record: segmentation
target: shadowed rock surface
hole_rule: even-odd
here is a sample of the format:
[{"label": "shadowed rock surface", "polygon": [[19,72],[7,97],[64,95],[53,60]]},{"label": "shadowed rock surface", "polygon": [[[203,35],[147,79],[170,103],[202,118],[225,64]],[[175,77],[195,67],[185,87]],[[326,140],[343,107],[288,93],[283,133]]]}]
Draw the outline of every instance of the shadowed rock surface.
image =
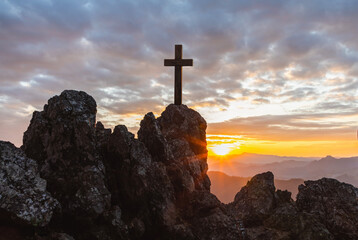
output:
[{"label": "shadowed rock surface", "polygon": [[254,176],[237,194],[233,202],[227,205],[233,217],[243,222],[248,239],[334,239],[333,235],[328,231],[326,226],[320,222],[318,218],[313,214],[307,213],[298,209],[295,202],[291,198],[291,193],[287,191],[275,190],[274,181],[274,177],[271,171]]},{"label": "shadowed rock surface", "polygon": [[4,214],[0,214],[0,221],[6,224],[12,225],[37,226],[43,227],[49,224],[55,208],[59,207],[58,202],[52,197],[50,193],[46,191],[46,180],[40,178],[37,164],[33,159],[27,158],[23,152],[12,144],[8,142],[0,141],[0,211]]},{"label": "shadowed rock surface", "polygon": [[56,216],[59,224],[63,224],[68,231],[72,233],[83,229],[83,238],[89,238],[93,233],[89,233],[89,237],[84,230],[97,226],[96,222],[106,211],[110,211],[110,193],[105,184],[105,169],[102,161],[97,154],[95,136],[96,103],[94,99],[84,92],[71,90],[62,92],[60,96],[56,96],[50,99],[42,112],[34,112],[33,117],[27,130],[24,134],[22,148],[26,155],[38,161],[41,177],[47,180],[47,186],[48,190],[60,203],[62,207],[61,216]]},{"label": "shadowed rock surface", "polygon": [[329,231],[333,234],[336,239],[355,239],[358,235],[358,189],[349,184],[342,183],[334,179],[324,178],[316,181],[305,181],[305,185],[300,185],[299,189],[299,193],[297,197],[297,205],[300,210],[314,215],[318,217],[320,221],[326,225]]},{"label": "shadowed rock surface", "polygon": [[[40,191],[52,205],[44,205],[18,201],[0,206],[0,229],[3,234],[0,240],[25,236],[29,239],[163,239],[336,239],[357,239],[357,189],[332,180],[323,180],[308,182],[300,188],[299,199],[296,204],[291,198],[291,192],[275,190],[273,174],[269,172],[256,175],[248,183],[236,196],[234,202],[226,205],[220,202],[210,191],[210,181],[207,175],[206,123],[200,114],[184,105],[169,105],[160,117],[156,118],[153,113],[146,114],[138,132],[138,139],[123,125],[116,126],[113,131],[104,127],[102,123],[96,121],[96,104],[93,98],[84,92],[67,90],[52,98],[41,112],[34,112],[30,125],[24,135],[23,152],[9,143],[0,144],[1,155],[0,174],[8,166],[19,166],[25,174],[28,168],[32,169],[31,179],[38,179],[29,183],[28,174],[15,175],[16,189],[21,193],[23,186],[29,189],[30,193]],[[8,216],[17,216],[17,209],[33,209],[37,205],[43,215],[32,214],[43,220],[41,225],[16,222]],[[0,179],[9,186],[13,185],[12,176],[1,174]],[[327,208],[337,209],[332,216],[327,212]],[[0,197],[0,203],[4,202],[3,193],[2,189]],[[3,152],[2,145],[8,150]],[[316,196],[325,196],[324,200]]]}]

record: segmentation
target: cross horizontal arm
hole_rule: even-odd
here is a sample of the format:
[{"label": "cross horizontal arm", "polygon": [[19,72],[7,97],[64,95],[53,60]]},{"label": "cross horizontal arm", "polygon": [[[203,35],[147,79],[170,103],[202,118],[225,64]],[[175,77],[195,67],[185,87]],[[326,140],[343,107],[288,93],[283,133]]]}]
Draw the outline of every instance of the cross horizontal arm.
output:
[{"label": "cross horizontal arm", "polygon": [[191,59],[165,59],[164,62],[164,66],[193,66],[193,60]]}]

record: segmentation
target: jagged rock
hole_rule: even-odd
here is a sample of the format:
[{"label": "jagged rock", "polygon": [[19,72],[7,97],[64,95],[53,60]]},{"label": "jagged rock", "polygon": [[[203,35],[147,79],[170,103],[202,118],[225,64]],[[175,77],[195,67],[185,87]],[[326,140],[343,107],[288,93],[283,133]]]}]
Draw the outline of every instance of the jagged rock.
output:
[{"label": "jagged rock", "polygon": [[99,152],[103,157],[103,153],[106,151],[106,147],[109,140],[109,138],[111,134],[111,129],[106,129],[101,122],[97,122],[95,132],[96,141],[97,148]]},{"label": "jagged rock", "polygon": [[262,227],[263,233],[254,228],[248,229],[253,231],[248,233],[253,240],[256,236],[251,233],[260,233],[260,237],[262,237],[266,234],[276,234],[270,238],[266,237],[268,239],[298,239],[302,240],[311,239],[318,239],[322,240],[327,239],[334,239],[333,235],[328,231],[324,224],[320,223],[317,217],[312,214],[305,213],[299,212],[294,203],[285,203],[277,206],[270,215],[267,219],[265,219]]},{"label": "jagged rock", "polygon": [[110,194],[105,185],[104,168],[102,161],[98,157],[95,139],[95,126],[96,104],[93,98],[84,92],[80,92],[72,90],[65,90],[60,96],[56,96],[50,99],[42,112],[34,112],[30,125],[24,135],[22,148],[28,156],[36,160],[39,164],[41,176],[47,180],[49,192],[58,199],[62,206],[64,222],[71,231],[77,231],[78,228],[94,223],[95,219],[107,210],[110,206]]},{"label": "jagged rock", "polygon": [[125,126],[118,125],[114,130],[108,141],[104,162],[109,175],[108,184],[109,188],[112,194],[112,204],[120,204],[122,208],[128,210],[124,213],[129,221],[129,232],[132,237],[137,239],[146,236],[145,238],[157,238],[168,231],[169,226],[175,225],[176,217],[176,210],[174,204],[174,190],[166,171],[165,165],[159,161],[157,162],[152,160],[151,156],[142,142],[134,138],[134,135],[129,132]]},{"label": "jagged rock", "polygon": [[27,158],[23,152],[12,144],[8,142],[0,141],[0,222],[4,222],[8,224],[14,223],[35,226],[46,226],[50,221],[52,217],[54,209],[60,207],[56,199],[53,198],[50,193],[46,191],[46,181],[40,177],[37,164],[33,159]]},{"label": "jagged rock", "polygon": [[274,181],[274,175],[270,172],[266,172],[254,176],[241,190],[235,197],[235,201],[227,206],[234,213],[234,217],[243,223],[248,239],[270,239],[275,240],[282,239],[298,239],[302,240],[311,239],[334,239],[333,236],[314,214],[300,212],[291,198],[291,193],[287,191],[275,190]]},{"label": "jagged rock", "polygon": [[[177,160],[187,156],[192,156],[192,152],[198,156],[199,160],[205,161],[207,156],[206,141],[206,129],[207,125],[205,120],[201,117],[199,113],[189,108],[185,105],[178,105],[170,104],[161,115],[158,119],[162,132],[164,136],[167,140]],[[180,146],[184,146],[189,145],[189,148],[177,148]],[[180,144],[175,142],[177,141],[182,143]],[[184,152],[180,151],[184,149]]]},{"label": "jagged rock", "polygon": [[141,121],[140,126],[141,126],[138,132],[138,139],[144,143],[152,157],[153,161],[169,162],[174,160],[174,157],[169,147],[167,142],[162,133],[158,122],[155,118],[154,114],[150,112],[150,113],[146,114],[143,120]]},{"label": "jagged rock", "polygon": [[310,213],[318,217],[319,219],[335,237],[335,239],[358,239],[358,189],[349,184],[342,183],[334,179],[324,178],[316,181],[304,181],[305,185],[299,185],[299,192],[297,196],[297,205],[300,210],[304,212]]},{"label": "jagged rock", "polygon": [[212,239],[233,240],[242,239],[242,235],[240,231],[240,223],[230,216],[222,203],[218,200],[216,196],[206,191],[196,191],[191,194],[189,205],[188,203],[186,214],[190,214],[186,217],[192,225],[192,230],[195,235],[198,239]]},{"label": "jagged rock", "polygon": [[207,161],[206,136],[206,129],[207,125],[205,120],[200,115],[200,114],[184,105],[178,105],[170,104],[157,120],[161,131],[168,144],[170,150],[174,156],[174,160],[182,164],[188,170],[193,178],[195,184],[195,188],[199,190],[210,190],[210,181],[206,173],[208,168]]},{"label": "jagged rock", "polygon": [[[174,196],[175,206],[177,210],[177,215],[168,215],[180,220],[171,220],[175,225],[168,231],[178,239],[238,239],[240,235],[237,225],[234,220],[228,217],[222,205],[215,196],[209,192],[210,186],[210,181],[206,175],[207,169],[207,160],[206,137],[205,133],[206,129],[206,122],[198,113],[184,105],[169,105],[157,120],[152,113],[147,114],[142,121],[140,130],[138,132],[138,139],[144,143],[154,161],[165,164],[166,173],[169,177],[174,190]],[[227,232],[222,230],[227,228]]]},{"label": "jagged rock", "polygon": [[274,175],[270,172],[260,174],[256,175],[236,194],[234,201],[231,205],[237,214],[240,219],[244,221],[245,226],[254,226],[261,225],[264,219],[267,218],[274,208],[276,204],[275,199]]},{"label": "jagged rock", "polygon": [[[180,199],[187,198],[189,194],[195,190],[195,185],[193,177],[188,169],[188,165],[186,164],[187,156],[182,156],[176,159],[174,157],[169,146],[168,142],[162,133],[161,128],[158,121],[152,113],[147,113],[141,123],[141,127],[138,132],[138,139],[144,143],[154,161],[163,162],[166,166],[166,170],[173,186],[176,194],[176,198]],[[188,144],[186,151],[191,151]]]}]

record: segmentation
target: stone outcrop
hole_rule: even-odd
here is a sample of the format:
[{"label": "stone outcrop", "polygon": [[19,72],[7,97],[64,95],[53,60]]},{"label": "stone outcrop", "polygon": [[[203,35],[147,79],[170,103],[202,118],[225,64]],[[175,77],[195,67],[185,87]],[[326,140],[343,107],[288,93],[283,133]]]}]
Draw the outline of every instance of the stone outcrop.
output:
[{"label": "stone outcrop", "polygon": [[110,202],[111,196],[105,184],[105,171],[103,163],[98,155],[95,137],[96,109],[96,103],[94,99],[84,92],[71,91],[64,91],[60,96],[56,96],[50,99],[41,112],[34,112],[33,117],[27,130],[24,134],[22,148],[26,155],[36,160],[39,166],[40,174],[42,178],[46,179],[48,191],[59,201],[62,207],[61,213],[54,217],[56,224],[63,224],[65,230],[74,235],[79,231],[83,238],[88,238],[98,233],[88,233],[87,229],[94,229],[102,215],[107,211],[111,211],[111,207]]},{"label": "stone outcrop", "polygon": [[11,236],[15,239],[25,236],[29,239],[162,239],[226,239],[357,239],[357,188],[329,179],[307,182],[300,188],[297,203],[291,199],[291,192],[275,190],[273,174],[269,172],[255,175],[229,205],[222,204],[210,191],[210,181],[207,175],[206,123],[200,114],[184,105],[169,105],[157,119],[153,113],[146,114],[140,125],[137,140],[124,125],[118,125],[112,131],[96,120],[96,104],[93,98],[84,92],[67,90],[49,100],[42,112],[35,112],[23,139],[23,145],[20,150],[9,143],[0,142],[0,190],[0,224],[0,230],[7,239]]},{"label": "stone outcrop", "polygon": [[287,191],[275,190],[274,181],[274,177],[271,171],[254,176],[237,194],[233,202],[227,205],[235,219],[242,222],[245,230],[246,239],[330,239],[334,239],[333,236],[314,214],[304,212],[297,208],[296,204],[291,198],[291,193]]},{"label": "stone outcrop", "polygon": [[304,185],[299,185],[299,193],[297,196],[297,207],[302,211],[312,214],[318,218],[321,223],[323,223],[336,239],[357,239],[358,233],[358,189],[349,184],[342,183],[334,179],[324,178],[316,181],[305,181]]},{"label": "stone outcrop", "polygon": [[[264,219],[268,217],[272,212],[276,205],[274,178],[273,174],[270,172],[255,175],[236,195],[233,203],[231,204],[237,213],[237,217],[243,220],[245,226],[249,226],[262,225]],[[288,202],[291,198],[289,195]]]},{"label": "stone outcrop", "polygon": [[44,226],[48,224],[56,207],[59,207],[57,202],[46,189],[46,180],[40,178],[36,162],[29,158],[27,158],[23,152],[12,144],[8,142],[0,141],[0,194],[0,204],[1,210],[9,213],[12,220],[22,223],[37,226]]},{"label": "stone outcrop", "polygon": [[[47,189],[60,203],[62,208],[53,218],[48,227],[68,234],[77,239],[164,239],[171,235],[178,239],[200,239],[204,236],[215,236],[219,239],[237,239],[238,231],[224,233],[222,229],[229,225],[235,228],[234,220],[227,216],[225,208],[215,196],[210,193],[210,181],[207,175],[206,122],[197,112],[185,106],[169,105],[158,119],[151,112],[145,116],[138,132],[138,139],[123,126],[119,125],[114,128],[113,132],[95,120],[96,104],[92,97],[83,92],[73,91],[64,91],[61,95],[51,98],[43,111],[34,113],[30,125],[24,135],[24,143],[22,148],[27,155],[37,161],[41,176],[48,181]],[[207,224],[213,227],[207,230]]]},{"label": "stone outcrop", "polygon": [[0,223],[10,226],[6,229],[2,229],[2,232],[5,232],[12,228],[15,233],[13,234],[21,236],[21,232],[17,230],[16,225],[25,226],[42,227],[48,225],[55,210],[60,207],[56,199],[55,200],[47,190],[46,192],[46,181],[40,177],[37,164],[34,160],[27,157],[25,155],[22,151],[9,142],[0,141]]}]

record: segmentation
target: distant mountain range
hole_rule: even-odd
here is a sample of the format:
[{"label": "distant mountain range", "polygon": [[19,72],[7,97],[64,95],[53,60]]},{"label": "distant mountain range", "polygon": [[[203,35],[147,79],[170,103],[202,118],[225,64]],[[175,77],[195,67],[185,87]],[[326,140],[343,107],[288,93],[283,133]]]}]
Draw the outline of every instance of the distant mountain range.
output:
[{"label": "distant mountain range", "polygon": [[264,164],[276,162],[282,162],[292,160],[296,161],[309,162],[314,160],[318,160],[321,158],[313,157],[303,157],[285,156],[267,155],[251,153],[245,153],[247,152],[238,155],[220,156],[218,156],[214,155],[209,157],[208,161],[213,163],[216,162],[221,162],[224,160],[230,160],[230,162],[237,162],[255,164]]},{"label": "distant mountain range", "polygon": [[210,156],[208,160],[209,164],[209,170],[208,174],[212,183],[212,192],[222,201],[227,203],[233,201],[235,195],[247,182],[253,176],[259,173],[272,171],[276,179],[275,184],[278,189],[291,191],[294,200],[298,191],[298,187],[305,180],[316,180],[323,177],[334,178],[340,181],[351,184],[358,187],[358,157],[342,158],[336,158],[328,156],[321,159],[313,158],[289,157],[285,157],[270,155],[265,155],[245,153],[240,155],[234,156],[227,159],[218,156],[214,157]]},{"label": "distant mountain range", "polygon": [[[225,203],[233,202],[235,196],[237,192],[239,192],[242,187],[246,185],[246,183],[252,178],[248,177],[244,177],[230,176],[224,173],[216,171],[208,171],[208,175],[211,181],[211,192],[217,196],[219,200]],[[275,179],[274,182],[277,189],[290,191],[292,194],[292,198],[295,199],[298,192],[298,186],[304,182],[304,179],[299,179],[281,180]]]},{"label": "distant mountain range", "polygon": [[246,153],[230,159],[230,161],[219,161],[217,157],[209,157],[209,171],[219,171],[227,174],[231,176],[250,177],[263,172],[272,171],[277,179],[288,180],[288,179],[297,178],[308,180],[315,180],[323,177],[334,178],[353,185],[358,186],[358,157],[342,158],[335,158],[330,156],[320,159],[289,157],[284,157],[269,155],[252,154]]}]

